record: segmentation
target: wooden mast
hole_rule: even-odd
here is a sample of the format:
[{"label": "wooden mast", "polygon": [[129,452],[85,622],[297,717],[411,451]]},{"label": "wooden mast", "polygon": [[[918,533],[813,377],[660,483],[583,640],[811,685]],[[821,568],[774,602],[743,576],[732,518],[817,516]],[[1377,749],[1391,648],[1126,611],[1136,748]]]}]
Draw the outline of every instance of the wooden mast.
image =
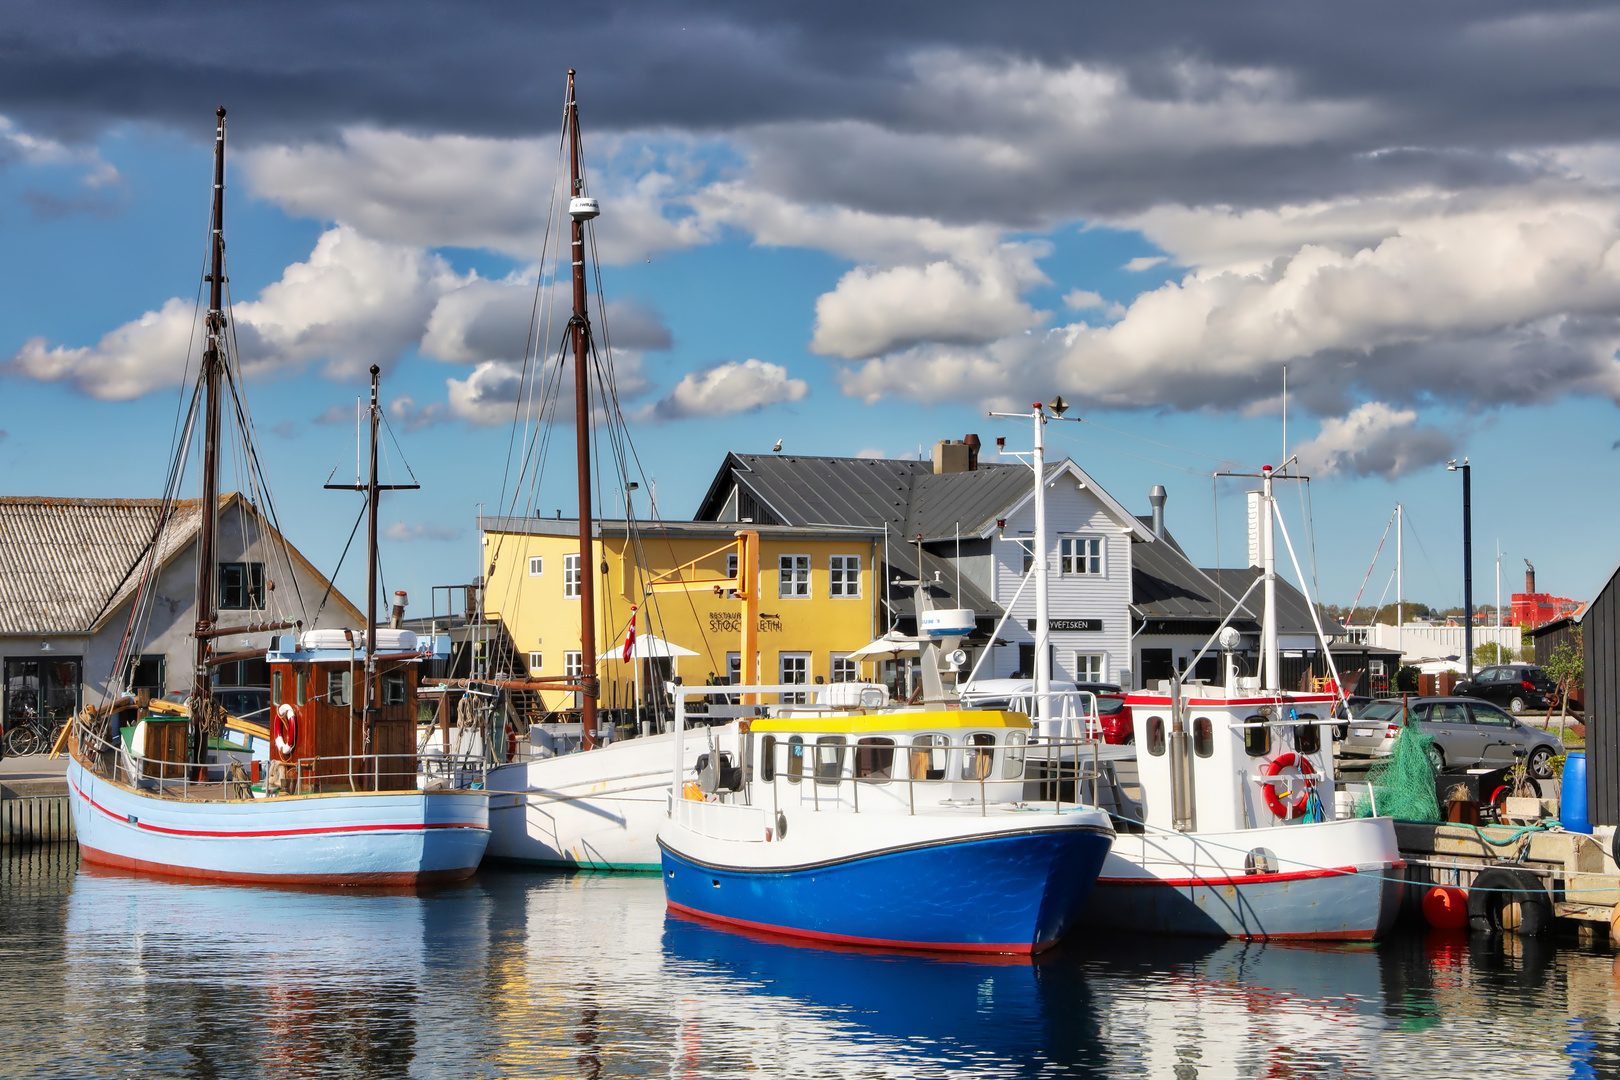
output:
[{"label": "wooden mast", "polygon": [[225,321],[223,312],[224,256],[223,224],[224,195],[225,109],[222,105],[216,109],[217,122],[215,152],[208,310],[205,323],[206,342],[202,362],[205,416],[197,580],[197,619],[195,627],[195,669],[189,704],[194,760],[205,760],[204,724],[212,712],[212,689],[209,665],[211,632],[216,616],[216,536],[218,515],[221,406],[222,345]]},{"label": "wooden mast", "polygon": [[587,307],[584,243],[584,216],[573,212],[572,200],[583,197],[580,170],[580,140],[574,82],[575,69],[568,69],[566,117],[569,134],[573,309],[569,325],[573,340],[576,419],[576,448],[578,472],[579,572],[579,596],[581,607],[581,658],[582,748],[589,749],[597,744],[597,702],[600,688],[597,673],[594,598],[595,569],[593,553],[590,444],[589,353],[589,323]]},{"label": "wooden mast", "polygon": [[[379,718],[376,656],[378,558],[378,515],[379,493],[378,470],[379,382],[380,368],[375,364],[370,367],[369,466],[367,488],[368,537],[367,552],[367,600],[365,650],[364,735],[364,753],[371,753],[375,724]],[[350,701],[356,700],[351,688]]]}]

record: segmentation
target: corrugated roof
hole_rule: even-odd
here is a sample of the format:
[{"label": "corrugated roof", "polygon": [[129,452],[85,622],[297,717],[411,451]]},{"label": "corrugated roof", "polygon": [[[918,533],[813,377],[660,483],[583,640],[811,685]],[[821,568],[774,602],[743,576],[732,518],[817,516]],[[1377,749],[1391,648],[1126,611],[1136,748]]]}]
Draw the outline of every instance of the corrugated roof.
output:
[{"label": "corrugated roof", "polygon": [[[113,595],[132,582],[132,571],[153,538],[162,502],[158,500],[112,499],[82,499],[0,496],[0,634],[47,634],[89,631]],[[177,509],[191,518],[188,527],[168,530],[169,535],[196,530],[196,500],[188,500]]]},{"label": "corrugated roof", "polygon": [[[1156,619],[1206,619],[1218,621],[1231,611],[1261,571],[1257,568],[1226,569],[1194,567],[1173,541],[1169,543],[1137,543],[1132,546],[1133,604],[1144,617]],[[1277,581],[1277,610],[1280,633],[1314,633],[1310,610],[1304,596],[1280,575]],[[1258,625],[1263,605],[1258,588],[1243,605],[1236,622],[1242,630]]]}]

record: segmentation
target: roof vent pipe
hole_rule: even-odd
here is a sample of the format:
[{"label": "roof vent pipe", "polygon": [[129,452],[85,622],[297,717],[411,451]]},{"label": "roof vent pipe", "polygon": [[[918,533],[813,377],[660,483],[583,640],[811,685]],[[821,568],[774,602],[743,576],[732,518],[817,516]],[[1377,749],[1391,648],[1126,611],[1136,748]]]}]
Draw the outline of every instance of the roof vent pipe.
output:
[{"label": "roof vent pipe", "polygon": [[968,448],[969,456],[968,467],[969,471],[976,471],[978,466],[978,459],[982,443],[978,435],[974,433],[968,433],[963,441]]},{"label": "roof vent pipe", "polygon": [[1162,539],[1165,535],[1164,514],[1164,509],[1167,498],[1167,492],[1163,485],[1154,485],[1150,492],[1149,499],[1152,510],[1152,530],[1155,536]]}]

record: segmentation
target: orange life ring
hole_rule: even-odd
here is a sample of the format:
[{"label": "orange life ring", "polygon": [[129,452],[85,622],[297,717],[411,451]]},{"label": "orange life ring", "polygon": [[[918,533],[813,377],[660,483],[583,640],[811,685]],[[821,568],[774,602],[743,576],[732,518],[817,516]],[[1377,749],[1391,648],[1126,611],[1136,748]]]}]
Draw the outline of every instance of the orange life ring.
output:
[{"label": "orange life ring", "polygon": [[290,703],[282,703],[275,713],[272,722],[272,744],[284,760],[290,758],[297,745],[298,720],[297,712]]},{"label": "orange life ring", "polygon": [[1274,783],[1268,781],[1262,784],[1265,800],[1272,813],[1277,817],[1287,820],[1304,814],[1314,782],[1315,772],[1307,757],[1289,751],[1268,762],[1262,771],[1263,776],[1275,779],[1286,767],[1295,767],[1304,783],[1297,795],[1293,795],[1290,787],[1291,798],[1286,802],[1279,796]]}]

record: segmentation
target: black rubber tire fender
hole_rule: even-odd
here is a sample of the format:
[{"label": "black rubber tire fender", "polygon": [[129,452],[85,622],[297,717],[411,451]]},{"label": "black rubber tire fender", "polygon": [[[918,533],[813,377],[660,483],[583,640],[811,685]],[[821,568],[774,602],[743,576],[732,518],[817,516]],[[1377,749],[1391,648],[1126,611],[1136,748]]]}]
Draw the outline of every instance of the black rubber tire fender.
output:
[{"label": "black rubber tire fender", "polygon": [[1514,903],[1519,904],[1520,918],[1518,927],[1511,931],[1525,937],[1541,937],[1551,932],[1553,924],[1553,910],[1550,896],[1537,877],[1525,871],[1504,867],[1490,867],[1480,872],[1469,890],[1467,899],[1470,929],[1477,932],[1500,933],[1505,931],[1502,918],[1504,910]]}]

